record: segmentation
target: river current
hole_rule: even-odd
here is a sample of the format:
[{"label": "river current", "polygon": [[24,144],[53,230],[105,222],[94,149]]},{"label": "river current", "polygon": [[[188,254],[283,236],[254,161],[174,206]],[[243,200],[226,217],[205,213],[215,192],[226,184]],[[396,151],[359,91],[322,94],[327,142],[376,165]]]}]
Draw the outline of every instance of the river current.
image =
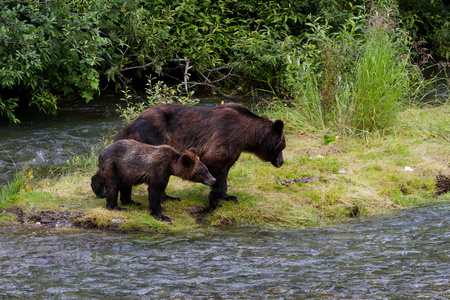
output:
[{"label": "river current", "polygon": [[129,234],[99,231],[48,229],[0,228],[0,298],[37,299],[284,299],[450,299],[450,207],[446,204],[402,211],[388,215],[357,220],[335,226],[309,230],[291,231],[273,231],[248,228],[213,229],[174,235],[159,235]]},{"label": "river current", "polygon": [[29,113],[19,116],[21,123],[12,125],[3,120],[0,124],[0,187],[5,185],[14,178],[14,174],[26,165],[41,166],[49,166],[63,163],[73,156],[82,156],[89,152],[92,147],[100,144],[105,137],[112,136],[124,123],[118,118],[117,106],[119,95],[110,95],[93,101],[89,104],[81,103],[76,103],[69,107],[63,108],[56,117],[37,112]]}]

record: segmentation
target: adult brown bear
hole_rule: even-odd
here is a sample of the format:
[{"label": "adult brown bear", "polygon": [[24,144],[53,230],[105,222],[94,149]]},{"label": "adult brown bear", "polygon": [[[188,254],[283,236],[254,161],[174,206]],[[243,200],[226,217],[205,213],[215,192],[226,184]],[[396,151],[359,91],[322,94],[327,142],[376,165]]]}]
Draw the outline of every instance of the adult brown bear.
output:
[{"label": "adult brown bear", "polygon": [[179,104],[165,104],[152,107],[144,111],[141,115],[131,122],[118,133],[117,139],[133,139],[147,144],[156,145],[167,144],[180,151],[193,147],[197,149],[199,157],[216,179],[209,196],[209,204],[212,209],[220,205],[220,199],[237,202],[237,198],[227,194],[227,178],[229,170],[239,157],[242,152],[249,152],[254,154],[264,161],[270,162],[276,167],[280,167],[284,162],[282,152],[286,145],[283,130],[283,123],[280,119],[273,122],[265,116],[259,116],[253,113],[241,104],[229,103],[215,107],[205,107],[187,106]]},{"label": "adult brown bear", "polygon": [[171,175],[179,176],[183,179],[208,185],[213,185],[216,180],[209,172],[205,165],[200,160],[193,148],[179,152],[167,145],[159,146],[154,146],[145,144],[132,140],[121,140],[115,142],[106,148],[100,153],[98,163],[99,171],[91,178],[91,186],[94,192],[98,196],[105,194],[107,201],[107,208],[112,209],[121,210],[117,201],[119,190],[121,195],[120,199],[123,205],[138,204],[131,200],[131,189],[133,185],[144,183],[148,184],[149,206],[153,216],[157,219],[170,222],[170,219],[161,213],[161,202],[165,196],[165,189]]}]

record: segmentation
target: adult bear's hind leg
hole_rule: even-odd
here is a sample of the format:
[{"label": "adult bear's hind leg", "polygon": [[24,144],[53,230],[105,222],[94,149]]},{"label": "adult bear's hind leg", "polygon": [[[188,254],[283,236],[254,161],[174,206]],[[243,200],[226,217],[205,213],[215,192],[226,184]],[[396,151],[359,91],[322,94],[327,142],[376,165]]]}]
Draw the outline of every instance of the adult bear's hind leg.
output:
[{"label": "adult bear's hind leg", "polygon": [[130,186],[122,186],[120,189],[120,199],[122,204],[126,206],[136,205],[137,206],[141,206],[141,203],[136,202],[131,199],[131,195],[132,187]]}]

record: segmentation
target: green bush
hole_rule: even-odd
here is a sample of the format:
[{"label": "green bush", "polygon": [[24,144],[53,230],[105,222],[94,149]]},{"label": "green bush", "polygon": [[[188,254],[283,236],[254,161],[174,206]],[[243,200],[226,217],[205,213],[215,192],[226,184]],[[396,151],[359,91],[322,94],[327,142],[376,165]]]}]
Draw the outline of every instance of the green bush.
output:
[{"label": "green bush", "polygon": [[0,89],[0,113],[14,122],[19,121],[15,117],[15,110],[26,108],[26,104],[53,114],[64,101],[80,98],[90,101],[98,91],[102,77],[107,82],[124,86],[129,78],[159,75],[168,75],[183,82],[186,90],[198,85],[214,89],[222,87],[234,88],[243,86],[251,89],[252,84],[262,88],[278,86],[284,70],[285,54],[301,42],[307,15],[325,15],[337,24],[347,16],[346,12],[350,6],[347,1],[326,0],[320,1],[264,1],[260,0],[242,1],[233,0],[217,1],[183,0],[179,1],[167,0],[88,0],[84,1],[66,0],[39,2],[32,0],[5,0],[0,5]]},{"label": "green bush", "polygon": [[[230,0],[217,1],[183,0],[87,0],[83,1],[69,0],[44,1],[24,0],[4,0],[0,5],[0,114],[16,123],[16,111],[31,106],[53,115],[64,102],[79,98],[88,102],[108,84],[118,85],[122,90],[130,78],[161,77],[174,79],[184,84],[185,92],[201,86],[211,89],[244,92],[259,89],[302,99],[297,93],[305,88],[299,86],[304,77],[322,75],[314,79],[319,86],[319,93],[313,102],[321,97],[322,116],[319,125],[334,124],[340,128],[349,125],[346,111],[352,107],[341,101],[336,117],[336,105],[333,101],[347,97],[354,87],[357,69],[355,64],[360,62],[365,48],[366,16],[369,4],[363,0],[275,1],[252,0],[248,1]],[[441,17],[436,16],[436,8],[442,8],[442,1],[434,1],[435,6],[424,6],[427,10],[426,18],[440,25],[433,36],[434,40],[442,42],[441,53],[445,53],[447,25]],[[412,18],[413,11],[401,4],[401,16]],[[387,0],[376,2],[395,7],[398,0]],[[416,28],[397,16],[403,27]],[[414,33],[417,37],[420,31],[415,29]],[[400,38],[396,34],[393,42]]]},{"label": "green bush", "polygon": [[[54,114],[58,108],[57,104],[62,98],[70,100],[78,96],[90,101],[98,90],[99,84],[99,71],[97,67],[103,60],[104,51],[110,44],[108,40],[100,36],[99,21],[101,12],[106,14],[105,7],[100,12],[101,4],[95,5],[96,1],[85,1],[86,5],[77,4],[70,1],[57,1],[37,3],[30,0],[24,1],[5,1],[0,4],[0,74],[1,81],[0,86],[0,112],[14,122],[19,121],[15,118],[14,110],[21,99],[26,99],[30,106],[34,106],[47,113]],[[6,97],[2,95],[10,95],[16,95],[12,97]]]},{"label": "green bush", "polygon": [[319,19],[312,20],[308,24],[312,29],[307,42],[288,56],[284,81],[285,86],[294,99],[292,103],[298,110],[303,122],[303,126],[337,133],[345,135],[382,131],[394,123],[398,112],[408,104],[407,99],[414,99],[417,86],[422,83],[421,75],[411,61],[408,35],[396,26],[391,16],[393,11],[389,8],[374,7],[368,16],[363,10],[356,10],[357,14],[348,19],[346,25],[341,26],[341,31],[332,33],[326,21],[321,24]]},{"label": "green bush", "polygon": [[194,105],[198,103],[198,99],[189,97],[193,95],[193,92],[188,95],[183,95],[182,84],[180,84],[175,87],[170,87],[165,83],[161,81],[154,83],[155,79],[149,78],[147,83],[146,94],[146,100],[142,101],[139,96],[133,95],[128,87],[121,91],[124,96],[120,99],[125,102],[124,105],[118,105],[120,116],[123,119],[128,123],[140,115],[143,111],[152,106],[171,103],[177,103],[185,105]]},{"label": "green bush", "polygon": [[409,32],[413,40],[418,46],[422,45],[420,51],[425,50],[430,50],[416,58],[419,63],[425,63],[429,61],[432,55],[435,61],[442,59],[449,61],[450,57],[450,7],[446,1],[438,0],[417,0],[415,1],[396,1],[399,6],[399,20],[402,24],[403,28]]}]

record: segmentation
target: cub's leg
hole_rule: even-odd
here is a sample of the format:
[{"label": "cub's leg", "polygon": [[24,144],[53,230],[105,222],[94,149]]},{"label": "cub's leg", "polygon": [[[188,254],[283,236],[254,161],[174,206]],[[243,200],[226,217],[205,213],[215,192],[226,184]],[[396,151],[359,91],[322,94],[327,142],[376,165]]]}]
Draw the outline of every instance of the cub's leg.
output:
[{"label": "cub's leg", "polygon": [[165,194],[164,189],[165,191],[165,186],[164,188],[158,187],[160,188],[149,186],[148,188],[149,202],[149,206],[153,217],[158,220],[168,222],[173,222],[168,217],[162,214],[162,212],[161,203]]}]

